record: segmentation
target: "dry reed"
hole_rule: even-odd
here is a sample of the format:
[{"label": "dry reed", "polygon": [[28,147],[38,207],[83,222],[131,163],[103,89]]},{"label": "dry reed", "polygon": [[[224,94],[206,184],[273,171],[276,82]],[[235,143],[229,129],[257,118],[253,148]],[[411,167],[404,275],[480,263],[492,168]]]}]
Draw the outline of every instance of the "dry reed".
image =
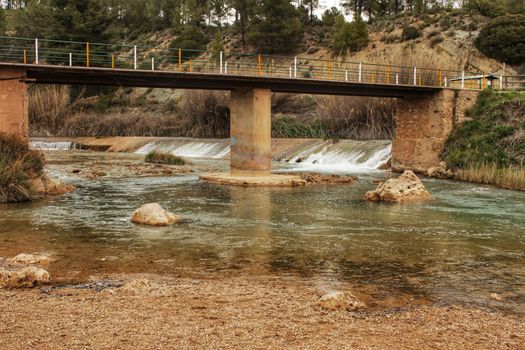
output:
[{"label": "dry reed", "polygon": [[525,168],[501,168],[494,165],[484,164],[482,165],[473,165],[466,168],[455,171],[455,177],[460,180],[477,183],[495,185],[502,188],[525,191]]},{"label": "dry reed", "polygon": [[181,126],[185,136],[196,137],[227,137],[229,133],[230,120],[229,115],[229,93],[221,91],[186,90],[183,95],[181,105]]},{"label": "dry reed", "polygon": [[395,121],[396,101],[393,99],[382,98],[360,97],[323,96],[318,98],[318,120],[323,126],[328,137],[346,138],[355,139],[389,139],[393,137],[395,130]]},{"label": "dry reed", "polygon": [[53,132],[60,128],[63,125],[69,111],[70,97],[70,90],[68,86],[58,85],[47,85],[43,86],[33,85],[29,91],[29,116],[33,133],[39,134]]}]

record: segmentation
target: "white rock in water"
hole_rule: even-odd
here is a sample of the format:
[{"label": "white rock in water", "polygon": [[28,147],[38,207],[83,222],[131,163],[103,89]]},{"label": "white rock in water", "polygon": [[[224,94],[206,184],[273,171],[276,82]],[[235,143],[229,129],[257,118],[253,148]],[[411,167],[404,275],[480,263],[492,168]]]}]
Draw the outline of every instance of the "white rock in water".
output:
[{"label": "white rock in water", "polygon": [[410,170],[406,170],[400,177],[388,179],[384,182],[379,184],[376,190],[367,192],[364,199],[371,201],[380,201],[397,203],[402,202],[414,202],[431,200],[432,198],[431,194],[427,191],[420,179]]},{"label": "white rock in water", "polygon": [[318,305],[322,308],[328,310],[341,310],[356,311],[360,309],[366,308],[366,304],[358,300],[353,294],[346,292],[337,291],[335,292],[330,292],[320,297],[318,301]]},{"label": "white rock in water", "polygon": [[9,288],[15,288],[32,287],[50,282],[50,276],[49,272],[43,269],[31,266],[16,270],[10,270],[0,269],[0,287]]},{"label": "white rock in water", "polygon": [[43,254],[31,254],[21,253],[11,259],[13,262],[17,263],[30,265],[35,264],[45,264],[54,261],[49,255]]},{"label": "white rock in water", "polygon": [[163,209],[158,203],[151,203],[143,206],[136,210],[132,215],[131,220],[133,223],[156,226],[167,226],[184,220],[180,217]]}]

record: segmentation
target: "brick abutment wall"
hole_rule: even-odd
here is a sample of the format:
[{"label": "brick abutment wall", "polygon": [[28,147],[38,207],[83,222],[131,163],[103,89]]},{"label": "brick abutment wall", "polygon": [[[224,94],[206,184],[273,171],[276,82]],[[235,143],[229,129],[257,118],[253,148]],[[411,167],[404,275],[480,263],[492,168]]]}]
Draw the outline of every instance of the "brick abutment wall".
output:
[{"label": "brick abutment wall", "polygon": [[454,127],[461,124],[467,119],[465,113],[476,101],[479,91],[461,90],[443,90],[431,96],[422,98],[399,99],[396,118],[396,132],[392,147],[392,171],[400,172],[408,169],[424,174],[428,169],[439,165],[442,152],[446,142]]}]

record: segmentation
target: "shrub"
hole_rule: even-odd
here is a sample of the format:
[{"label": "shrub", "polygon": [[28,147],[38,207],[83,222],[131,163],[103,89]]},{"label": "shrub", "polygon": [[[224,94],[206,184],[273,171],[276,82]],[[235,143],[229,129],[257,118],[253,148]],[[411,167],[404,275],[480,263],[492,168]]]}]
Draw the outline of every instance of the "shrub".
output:
[{"label": "shrub", "polygon": [[478,28],[478,24],[475,22],[470,22],[467,27],[467,30],[470,31],[476,31]]},{"label": "shrub", "polygon": [[525,15],[510,15],[499,17],[490,21],[481,31],[475,42],[476,47],[483,53],[488,56],[497,60],[513,64],[519,64],[525,61]]},{"label": "shrub", "polygon": [[430,39],[435,36],[439,35],[441,31],[437,29],[430,31],[427,35],[427,39]]},{"label": "shrub", "polygon": [[468,0],[465,6],[466,11],[472,14],[479,14],[488,17],[496,17],[504,15],[505,11],[501,4],[496,1],[492,0]]},{"label": "shrub", "polygon": [[448,29],[452,26],[453,22],[451,17],[447,15],[443,17],[442,18],[439,23],[441,28],[444,30]]},{"label": "shrub", "polygon": [[147,154],[145,158],[145,162],[150,163],[156,164],[179,165],[185,165],[186,161],[182,158],[178,156],[174,155],[170,153],[166,153],[154,151],[152,151]]},{"label": "shrub", "polygon": [[43,155],[39,152],[29,150],[27,143],[16,137],[10,137],[0,133],[0,203],[17,202],[26,201],[31,199],[30,184],[31,179],[42,175],[44,166],[44,160]]},{"label": "shrub", "polygon": [[438,44],[443,42],[444,40],[443,36],[439,35],[438,36],[434,36],[430,41],[430,45],[431,47],[435,47]]},{"label": "shrub", "polygon": [[183,51],[183,60],[188,60],[195,57],[201,53],[198,51],[203,51],[207,49],[207,44],[209,41],[204,34],[200,28],[194,26],[188,25],[170,44],[170,49],[175,49],[198,50],[196,51]]},{"label": "shrub", "polygon": [[505,167],[522,167],[525,163],[525,95],[518,93],[498,93],[491,90],[485,90],[479,96],[475,106],[469,112],[469,116],[473,118],[454,130],[447,142],[444,153],[444,158],[451,167],[464,168],[485,164],[494,165],[500,168]]},{"label": "shrub", "polygon": [[336,19],[333,30],[334,31],[333,38],[333,49],[339,54],[346,54],[347,50],[353,52],[358,51],[367,46],[369,41],[368,28],[366,23],[358,17],[354,22],[346,22],[342,15]]},{"label": "shrub", "polygon": [[405,41],[408,40],[412,40],[420,37],[421,33],[416,27],[412,26],[405,26],[403,29],[402,33],[402,37]]}]

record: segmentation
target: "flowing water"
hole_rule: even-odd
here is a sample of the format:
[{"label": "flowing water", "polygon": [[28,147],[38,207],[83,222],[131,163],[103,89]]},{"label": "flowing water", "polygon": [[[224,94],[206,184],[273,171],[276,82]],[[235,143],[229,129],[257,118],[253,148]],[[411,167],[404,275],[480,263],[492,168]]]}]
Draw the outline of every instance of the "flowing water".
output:
[{"label": "flowing water", "polygon": [[[0,206],[0,256],[9,256],[22,252],[52,251],[60,259],[50,268],[57,279],[72,280],[98,273],[116,273],[192,271],[244,273],[277,276],[293,275],[311,281],[330,283],[350,283],[356,288],[373,286],[373,298],[380,299],[392,295],[407,295],[439,303],[471,303],[488,307],[498,307],[525,313],[525,193],[466,183],[428,179],[423,181],[436,200],[421,204],[396,205],[368,203],[363,200],[364,193],[376,186],[371,180],[387,177],[387,173],[374,169],[388,159],[389,142],[359,143],[347,141],[335,146],[318,141],[309,151],[295,150],[273,165],[277,170],[286,171],[308,168],[330,172],[359,174],[357,184],[280,189],[225,187],[200,182],[196,174],[158,177],[84,179],[62,172],[58,163],[51,167],[53,174],[78,186],[77,192],[44,201]],[[134,225],[128,219],[135,209],[147,202],[159,202],[167,209],[188,219],[186,223],[164,228],[154,228]],[[190,141],[211,159],[201,160],[226,169],[229,162],[216,156],[225,154],[224,141],[188,140],[171,145],[178,150]],[[491,292],[504,296],[504,302],[490,301]],[[153,148],[171,146],[159,141]],[[83,153],[76,151],[78,160],[82,161]],[[93,158],[97,153],[85,153],[85,157]],[[198,153],[187,146],[187,154]]]}]

